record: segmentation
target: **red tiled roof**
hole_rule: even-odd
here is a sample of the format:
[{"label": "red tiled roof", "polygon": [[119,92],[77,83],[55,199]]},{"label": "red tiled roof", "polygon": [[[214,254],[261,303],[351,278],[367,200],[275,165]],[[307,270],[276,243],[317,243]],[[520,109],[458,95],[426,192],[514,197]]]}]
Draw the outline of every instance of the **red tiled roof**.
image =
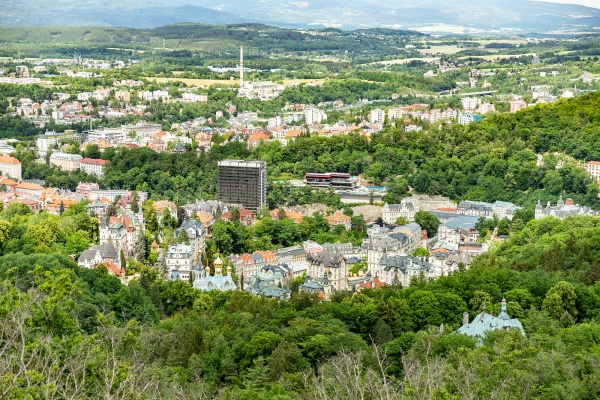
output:
[{"label": "red tiled roof", "polygon": [[243,218],[249,217],[252,218],[256,217],[256,214],[253,212],[247,209],[242,208],[242,209],[239,210],[240,217]]},{"label": "red tiled roof", "polygon": [[380,288],[386,285],[380,281],[378,277],[375,277],[373,280],[361,283],[359,286],[366,289],[369,288]]},{"label": "red tiled roof", "polygon": [[81,160],[80,163],[92,164],[97,165],[103,165],[108,161],[100,159],[85,158]]}]

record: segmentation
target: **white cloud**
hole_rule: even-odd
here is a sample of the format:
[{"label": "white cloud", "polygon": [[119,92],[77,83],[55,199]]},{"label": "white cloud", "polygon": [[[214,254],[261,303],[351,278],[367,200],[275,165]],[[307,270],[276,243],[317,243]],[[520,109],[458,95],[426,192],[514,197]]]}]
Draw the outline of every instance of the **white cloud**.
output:
[{"label": "white cloud", "polygon": [[532,0],[535,1],[539,1],[556,3],[569,4],[574,4],[579,5],[600,9],[600,0]]}]

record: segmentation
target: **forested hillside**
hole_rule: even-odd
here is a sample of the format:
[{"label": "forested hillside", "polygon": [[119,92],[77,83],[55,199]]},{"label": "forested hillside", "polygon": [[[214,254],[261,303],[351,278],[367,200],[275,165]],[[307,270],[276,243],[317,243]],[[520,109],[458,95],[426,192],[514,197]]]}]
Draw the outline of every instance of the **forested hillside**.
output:
[{"label": "forested hillside", "polygon": [[[0,261],[0,331],[4,345],[0,365],[0,390],[5,398],[91,398],[110,396],[114,398],[337,399],[359,398],[388,399],[438,398],[443,399],[490,398],[551,399],[573,398],[592,399],[600,395],[600,357],[597,351],[600,340],[600,286],[597,282],[600,248],[599,220],[592,217],[577,217],[559,221],[551,218],[533,221],[492,252],[478,258],[470,270],[430,282],[415,279],[408,288],[392,287],[353,294],[340,292],[324,304],[310,294],[293,292],[291,300],[278,302],[239,292],[199,292],[186,282],[165,282],[149,269],[140,267],[141,277],[126,287],[102,270],[83,270],[61,255],[5,254]],[[508,313],[522,321],[527,338],[514,331],[489,334],[480,347],[472,338],[453,333],[466,310],[472,318],[484,308],[497,314],[501,299],[506,297]],[[23,216],[2,214],[0,220],[16,226]]]},{"label": "forested hillside", "polygon": [[[253,54],[248,54],[250,61],[259,54],[275,54],[285,52],[294,52],[299,55],[308,52],[320,52],[326,54],[337,52],[349,52],[358,58],[377,57],[394,54],[411,39],[427,36],[415,31],[388,29],[367,29],[348,31],[327,28],[310,30],[287,29],[269,25],[248,23],[216,25],[215,24],[180,23],[143,29],[116,27],[31,26],[23,27],[0,27],[0,35],[8,46],[4,49],[0,49],[0,55],[12,55],[9,50],[17,47],[27,52],[40,52],[71,58],[74,51],[97,57],[106,57],[124,54],[133,54],[132,49],[147,50],[134,54],[137,59],[153,58],[157,44],[165,40],[169,51],[159,53],[163,56],[184,59],[189,58],[197,63],[199,55],[206,56],[207,50],[225,59],[233,60],[237,58],[240,45],[251,46]],[[178,7],[178,13],[184,10]]]}]

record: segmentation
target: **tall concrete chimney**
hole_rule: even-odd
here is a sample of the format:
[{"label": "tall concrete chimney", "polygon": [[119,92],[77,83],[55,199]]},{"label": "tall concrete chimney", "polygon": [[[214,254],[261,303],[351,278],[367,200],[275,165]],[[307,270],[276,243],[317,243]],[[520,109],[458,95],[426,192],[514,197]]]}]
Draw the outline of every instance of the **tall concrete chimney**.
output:
[{"label": "tall concrete chimney", "polygon": [[240,49],[240,63],[239,67],[240,71],[239,70],[240,80],[240,89],[243,89],[244,87],[244,70],[243,51],[243,46],[241,46]]},{"label": "tall concrete chimney", "polygon": [[469,313],[467,312],[463,312],[463,325],[468,325],[469,323]]}]

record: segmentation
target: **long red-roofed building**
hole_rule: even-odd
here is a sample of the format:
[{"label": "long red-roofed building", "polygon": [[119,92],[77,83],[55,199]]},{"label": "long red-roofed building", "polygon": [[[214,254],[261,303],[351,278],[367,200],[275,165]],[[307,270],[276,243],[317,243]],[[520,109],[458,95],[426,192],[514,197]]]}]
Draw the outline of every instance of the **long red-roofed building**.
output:
[{"label": "long red-roofed building", "polygon": [[102,177],[104,172],[104,166],[107,162],[107,160],[87,158],[83,158],[80,163],[80,169],[88,174],[92,174],[97,176]]}]

